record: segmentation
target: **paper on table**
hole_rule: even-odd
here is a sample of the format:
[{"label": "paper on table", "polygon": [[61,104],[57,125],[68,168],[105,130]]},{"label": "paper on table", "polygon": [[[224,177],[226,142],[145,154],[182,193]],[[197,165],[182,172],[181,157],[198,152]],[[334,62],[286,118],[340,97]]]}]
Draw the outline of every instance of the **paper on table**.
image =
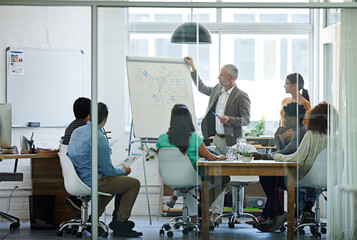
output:
[{"label": "paper on table", "polygon": [[131,155],[122,162],[119,164],[114,167],[117,167],[119,168],[123,166],[129,167],[142,155],[140,154],[133,154]]}]

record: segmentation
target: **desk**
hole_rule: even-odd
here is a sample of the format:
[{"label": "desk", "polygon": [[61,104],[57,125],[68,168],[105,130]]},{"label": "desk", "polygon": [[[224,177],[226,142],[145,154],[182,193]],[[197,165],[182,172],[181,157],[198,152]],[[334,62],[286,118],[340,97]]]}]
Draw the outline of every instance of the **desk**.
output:
[{"label": "desk", "polygon": [[59,226],[59,224],[66,220],[72,219],[73,215],[65,205],[65,200],[69,195],[66,191],[64,187],[64,183],[61,169],[57,153],[43,153],[39,154],[0,154],[0,161],[3,159],[22,159],[27,158],[31,159],[32,190],[32,195],[56,195],[55,201],[54,224],[55,226]]},{"label": "desk", "polygon": [[247,143],[252,145],[256,147],[258,149],[262,148],[269,149],[276,149],[276,148],[273,141],[274,140],[274,136],[262,136],[260,137],[246,137]]},{"label": "desk", "polygon": [[201,169],[202,184],[201,195],[202,221],[202,235],[204,240],[209,240],[209,215],[208,196],[209,184],[208,180],[209,176],[221,176],[244,175],[274,176],[288,176],[288,182],[287,186],[288,194],[288,214],[287,218],[288,222],[287,231],[287,239],[294,239],[294,205],[295,185],[296,171],[299,164],[294,162],[279,162],[263,160],[256,160],[248,163],[239,161],[215,161],[199,160],[198,165]]}]

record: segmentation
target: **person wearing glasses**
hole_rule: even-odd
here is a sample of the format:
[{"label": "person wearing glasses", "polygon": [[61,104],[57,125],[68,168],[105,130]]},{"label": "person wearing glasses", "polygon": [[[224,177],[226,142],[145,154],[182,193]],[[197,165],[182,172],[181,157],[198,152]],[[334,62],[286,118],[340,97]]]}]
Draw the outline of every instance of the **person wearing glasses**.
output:
[{"label": "person wearing glasses", "polygon": [[[279,127],[285,127],[284,120],[284,111],[283,107],[292,102],[298,102],[299,105],[303,105],[307,113],[311,108],[310,102],[310,98],[308,92],[309,91],[304,88],[304,80],[300,73],[292,73],[288,75],[287,75],[285,80],[284,89],[285,87],[285,92],[291,95],[291,97],[284,98],[281,105],[279,124]],[[286,130],[282,132],[280,136],[284,141],[290,141],[293,134],[293,130],[291,129],[284,129]],[[302,121],[304,122],[305,126],[307,125],[307,120]]]}]

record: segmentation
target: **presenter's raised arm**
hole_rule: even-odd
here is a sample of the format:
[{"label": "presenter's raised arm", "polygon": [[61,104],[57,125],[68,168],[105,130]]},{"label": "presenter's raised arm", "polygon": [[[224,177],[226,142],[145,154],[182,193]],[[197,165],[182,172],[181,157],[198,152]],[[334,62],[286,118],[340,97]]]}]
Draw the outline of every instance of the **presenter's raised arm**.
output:
[{"label": "presenter's raised arm", "polygon": [[192,57],[186,56],[188,57],[184,57],[184,59],[190,67],[191,67],[192,71],[196,71],[196,70],[193,59]]},{"label": "presenter's raised arm", "polygon": [[184,57],[184,59],[191,68],[192,69],[191,76],[192,79],[194,83],[197,87],[200,92],[208,96],[210,96],[211,93],[213,89],[213,87],[206,86],[203,82],[198,75],[197,70],[195,67],[192,57],[186,56],[188,57]]}]

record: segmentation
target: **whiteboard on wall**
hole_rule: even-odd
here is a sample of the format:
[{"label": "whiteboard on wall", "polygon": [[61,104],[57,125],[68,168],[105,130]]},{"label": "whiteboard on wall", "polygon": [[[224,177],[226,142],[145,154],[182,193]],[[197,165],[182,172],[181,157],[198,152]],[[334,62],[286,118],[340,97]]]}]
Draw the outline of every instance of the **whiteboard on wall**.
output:
[{"label": "whiteboard on wall", "polygon": [[[74,118],[73,109],[73,103],[79,97],[83,96],[83,51],[79,50],[35,49],[23,48],[7,48],[6,101],[12,104],[12,127],[22,127],[27,126],[28,122],[40,122],[40,127],[63,127],[69,124]],[[19,67],[14,66],[15,56],[18,55]]]},{"label": "whiteboard on wall", "polygon": [[191,112],[194,123],[196,126],[192,87],[192,83],[189,66],[183,59],[171,58],[137,57],[133,57],[127,56],[127,72],[133,124],[134,136],[140,138],[157,138],[168,130],[172,106],[178,103],[186,104]]}]

